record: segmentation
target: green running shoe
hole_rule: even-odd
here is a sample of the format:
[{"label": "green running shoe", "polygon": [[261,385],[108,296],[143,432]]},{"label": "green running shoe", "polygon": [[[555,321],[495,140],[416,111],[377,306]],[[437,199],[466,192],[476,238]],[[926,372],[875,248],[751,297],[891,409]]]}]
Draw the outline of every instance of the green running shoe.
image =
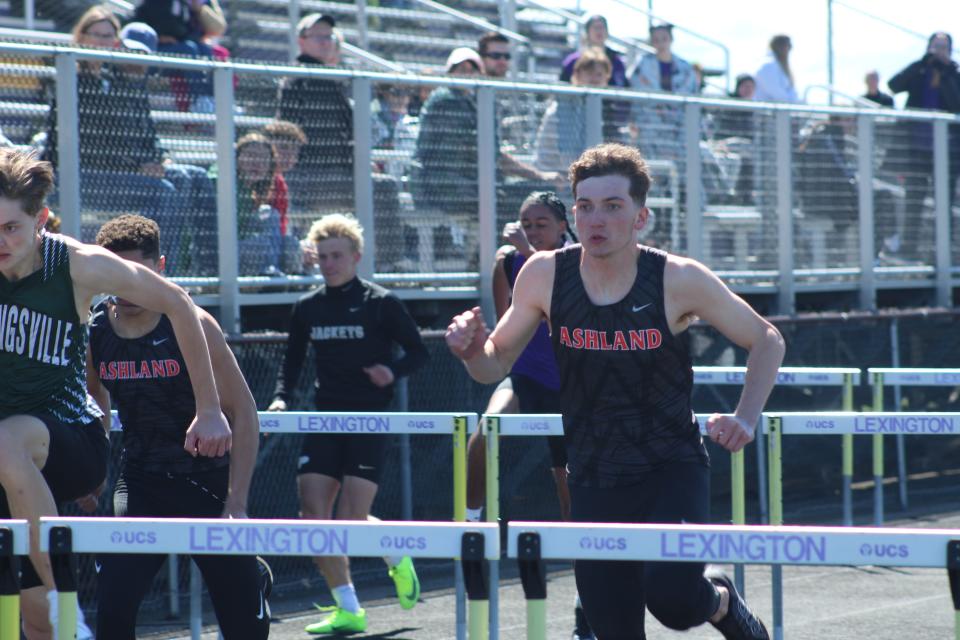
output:
[{"label": "green running shoe", "polygon": [[394,581],[398,598],[402,609],[407,610],[413,609],[419,600],[420,590],[420,584],[411,557],[405,555],[399,564],[389,569],[388,574]]},{"label": "green running shoe", "polygon": [[367,626],[366,611],[361,608],[356,614],[338,607],[323,607],[315,605],[318,610],[329,614],[319,622],[305,626],[305,631],[311,634],[352,634],[366,631]]}]

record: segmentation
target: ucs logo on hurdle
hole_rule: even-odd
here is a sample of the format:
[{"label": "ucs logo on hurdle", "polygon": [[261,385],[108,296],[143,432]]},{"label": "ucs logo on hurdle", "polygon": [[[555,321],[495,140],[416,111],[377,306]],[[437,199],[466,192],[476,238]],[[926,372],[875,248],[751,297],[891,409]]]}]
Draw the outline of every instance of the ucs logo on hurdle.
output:
[{"label": "ucs logo on hurdle", "polygon": [[380,548],[387,550],[414,551],[424,551],[427,547],[427,541],[425,537],[419,536],[385,535],[380,540]]},{"label": "ucs logo on hurdle", "polygon": [[157,539],[155,531],[121,531],[117,530],[110,533],[110,541],[116,544],[128,544],[151,545],[156,544]]},{"label": "ucs logo on hurdle", "polygon": [[875,544],[865,543],[860,546],[859,550],[862,557],[871,558],[908,558],[910,555],[910,550],[908,546],[903,544],[897,545],[893,544],[873,543]]},{"label": "ucs logo on hurdle", "polygon": [[621,537],[601,536],[583,536],[580,541],[580,547],[583,549],[608,550],[626,550],[627,546],[627,542],[625,538]]}]

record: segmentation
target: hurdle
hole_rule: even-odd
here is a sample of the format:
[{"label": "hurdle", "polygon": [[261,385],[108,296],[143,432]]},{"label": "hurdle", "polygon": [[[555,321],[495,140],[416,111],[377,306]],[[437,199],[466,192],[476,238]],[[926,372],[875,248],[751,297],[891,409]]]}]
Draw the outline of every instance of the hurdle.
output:
[{"label": "hurdle", "polygon": [[0,520],[0,640],[19,640],[21,636],[20,622],[19,573],[20,557],[29,555],[29,528],[26,520]]},{"label": "hurdle", "polygon": [[[477,427],[477,415],[473,413],[400,412],[265,412],[258,412],[260,434],[340,434],[385,435],[404,434],[427,435],[452,435],[453,475],[453,522],[466,522],[466,434]],[[466,607],[467,594],[462,564],[458,562],[455,566],[457,638],[461,640],[467,636]],[[191,626],[196,627],[200,614],[199,607],[192,605],[199,599],[191,597]],[[116,410],[111,415],[111,430],[123,431]],[[191,580],[195,579],[197,572],[191,572]]]},{"label": "hurdle", "polygon": [[[902,433],[916,435],[960,435],[960,413],[926,413],[920,412],[884,413],[843,412],[838,413],[821,412],[817,413],[769,413],[764,416],[768,436],[769,490],[771,525],[783,525],[782,464],[782,435],[832,435],[877,435]],[[772,575],[774,629],[782,629],[782,577],[780,565],[774,565]],[[958,626],[958,639],[960,639],[960,626]],[[872,532],[877,529],[865,529]]]},{"label": "hurdle", "polygon": [[[861,371],[856,368],[830,367],[781,367],[778,371],[776,386],[819,386],[842,387],[842,411],[853,411],[853,387],[860,384]],[[745,377],[746,367],[694,366],[694,384],[699,385],[742,385]],[[844,525],[853,526],[852,500],[853,446],[852,436],[844,436],[842,440],[843,512]],[[758,426],[756,432],[758,475],[758,489],[761,517],[761,522],[768,522],[766,468],[763,428]],[[745,522],[734,519],[734,524],[741,524]]]},{"label": "hurdle", "polygon": [[400,552],[420,558],[459,558],[464,572],[469,602],[469,639],[476,640],[487,637],[489,616],[487,562],[499,557],[499,530],[495,524],[438,522],[412,524],[401,522],[209,519],[162,518],[41,518],[41,549],[50,554],[58,592],[60,637],[75,637],[77,598],[77,554],[100,553],[201,554],[218,555],[331,556],[380,557]]},{"label": "hurdle", "polygon": [[[511,522],[508,527],[508,557],[517,558],[527,606],[527,640],[546,640],[546,588],[544,559],[611,560],[726,563],[821,566],[861,566],[878,565],[898,567],[947,568],[953,602],[956,638],[960,640],[960,530],[845,527],[612,524]],[[773,639],[783,640],[782,620],[774,624]],[[887,554],[878,563],[878,550],[897,549],[897,554]]]},{"label": "hurdle", "polygon": [[[960,386],[960,369],[920,368],[868,368],[868,375],[873,391],[873,410],[879,412],[884,412],[884,390],[885,386],[902,387],[911,387],[930,386],[953,387]],[[874,492],[874,517],[876,526],[882,526],[884,518],[884,492],[883,481],[885,465],[882,434],[875,434],[873,438],[873,474],[875,483]],[[898,470],[899,481],[903,497],[906,495],[906,485],[907,481],[905,468],[906,464],[901,455],[901,466]],[[897,434],[898,442],[902,441],[902,434]]]}]

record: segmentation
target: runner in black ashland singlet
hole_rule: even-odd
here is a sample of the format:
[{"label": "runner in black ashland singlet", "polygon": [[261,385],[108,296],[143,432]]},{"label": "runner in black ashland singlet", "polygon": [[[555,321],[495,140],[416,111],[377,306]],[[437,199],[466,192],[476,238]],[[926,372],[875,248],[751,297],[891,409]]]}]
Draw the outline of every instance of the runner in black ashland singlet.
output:
[{"label": "runner in black ashland singlet", "polygon": [[[772,388],[784,351],[781,335],[700,263],[637,245],[636,238],[647,222],[646,195],[651,183],[645,162],[634,148],[609,143],[587,150],[570,168],[576,230],[582,244],[533,255],[519,275],[511,307],[489,337],[478,308],[455,317],[445,336],[452,353],[463,359],[471,375],[480,382],[493,382],[516,358],[542,319],[548,319],[560,374],[562,407],[567,445],[572,521],[586,522],[641,523],[709,522],[709,464],[691,407],[692,367],[682,333],[698,316],[748,352],[746,381],[735,416],[712,415],[707,426],[710,437],[727,450],[740,451],[753,437],[753,427]],[[705,576],[703,563],[578,561],[574,570],[586,617],[600,640],[636,640],[645,638],[644,613],[647,608],[663,625],[681,631],[710,621],[727,639],[768,640],[768,633],[724,574]]]}]

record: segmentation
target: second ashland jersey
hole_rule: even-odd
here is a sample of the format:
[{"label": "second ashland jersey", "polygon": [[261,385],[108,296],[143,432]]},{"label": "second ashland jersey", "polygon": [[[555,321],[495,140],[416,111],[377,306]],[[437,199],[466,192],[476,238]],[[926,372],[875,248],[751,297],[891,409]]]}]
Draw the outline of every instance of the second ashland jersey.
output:
[{"label": "second ashland jersey", "polygon": [[[286,354],[279,373],[275,396],[289,402],[291,390],[295,388],[305,361],[308,343],[312,344],[315,355],[315,397],[318,407],[333,410],[383,410],[391,402],[394,384],[377,388],[362,368],[378,364],[387,365],[392,371],[396,380],[408,375],[425,363],[428,355],[415,322],[397,297],[379,285],[355,277],[345,284],[337,287],[325,285],[299,299],[292,310]],[[395,344],[403,348],[404,355],[398,358],[392,353]]]},{"label": "second ashland jersey", "polygon": [[90,349],[93,367],[118,413],[123,429],[123,461],[125,466],[156,473],[189,474],[229,466],[229,454],[221,457],[190,456],[184,449],[185,434],[197,412],[192,385],[170,321],[163,315],[154,330],[139,338],[128,339],[118,336],[109,322],[107,304],[101,304],[96,309],[90,324]]},{"label": "second ashland jersey", "polygon": [[665,313],[663,285],[667,254],[644,246],[639,253],[636,280],[624,299],[611,305],[596,305],[588,298],[579,269],[582,246],[574,245],[557,252],[550,316],[551,338],[560,372],[562,413],[569,459],[569,482],[573,485],[597,487],[627,486],[641,482],[645,474],[669,462],[709,462],[691,406],[693,379],[692,364],[685,338],[672,335]]}]

